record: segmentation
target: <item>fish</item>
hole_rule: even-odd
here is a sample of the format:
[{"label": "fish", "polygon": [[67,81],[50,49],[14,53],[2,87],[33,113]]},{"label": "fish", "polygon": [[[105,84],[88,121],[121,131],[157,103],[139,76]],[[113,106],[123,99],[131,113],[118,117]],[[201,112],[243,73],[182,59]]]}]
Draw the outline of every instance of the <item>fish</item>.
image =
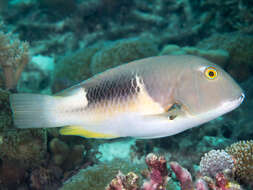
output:
[{"label": "fish", "polygon": [[203,58],[190,55],[170,55],[168,56],[156,56],[133,61],[110,69],[96,75],[80,83],[53,95],[32,94],[18,93],[10,95],[10,102],[13,114],[14,124],[17,128],[44,128],[61,127],[59,131],[61,135],[74,135],[89,138],[98,138],[107,139],[123,137],[130,137],[142,139],[146,139],[159,138],[173,135],[203,124],[237,108],[243,101],[245,96],[243,90],[228,73],[219,66]]}]

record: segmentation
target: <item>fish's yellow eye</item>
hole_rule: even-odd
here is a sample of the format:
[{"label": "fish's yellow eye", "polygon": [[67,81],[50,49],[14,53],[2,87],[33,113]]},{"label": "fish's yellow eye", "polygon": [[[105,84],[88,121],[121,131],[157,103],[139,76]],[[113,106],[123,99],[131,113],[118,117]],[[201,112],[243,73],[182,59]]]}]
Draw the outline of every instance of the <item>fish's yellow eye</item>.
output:
[{"label": "fish's yellow eye", "polygon": [[205,72],[205,76],[209,79],[214,80],[212,79],[216,79],[218,74],[216,69],[213,67],[209,67],[207,68],[206,68]]}]

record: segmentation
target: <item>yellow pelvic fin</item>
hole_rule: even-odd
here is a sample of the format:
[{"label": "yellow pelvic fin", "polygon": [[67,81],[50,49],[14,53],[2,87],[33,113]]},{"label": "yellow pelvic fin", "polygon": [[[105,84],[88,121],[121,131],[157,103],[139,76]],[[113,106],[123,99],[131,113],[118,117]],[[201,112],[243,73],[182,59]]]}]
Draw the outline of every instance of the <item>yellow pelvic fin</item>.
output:
[{"label": "yellow pelvic fin", "polygon": [[106,139],[113,138],[117,138],[117,136],[108,134],[99,133],[86,130],[83,127],[79,126],[68,126],[61,128],[59,132],[60,132],[61,135],[74,135],[83,137],[88,138],[108,138]]}]

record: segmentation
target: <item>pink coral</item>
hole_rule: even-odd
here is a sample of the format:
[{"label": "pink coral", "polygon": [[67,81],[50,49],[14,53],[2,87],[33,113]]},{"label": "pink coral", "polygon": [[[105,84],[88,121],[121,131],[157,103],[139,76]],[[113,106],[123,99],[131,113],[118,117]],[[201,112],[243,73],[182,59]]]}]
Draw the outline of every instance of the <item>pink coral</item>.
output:
[{"label": "pink coral", "polygon": [[158,157],[154,154],[151,153],[147,155],[146,159],[146,163],[148,166],[150,171],[149,176],[150,180],[144,183],[142,189],[145,190],[163,190],[167,189],[165,187],[167,183],[168,175],[168,171],[166,161],[164,157],[162,156]]},{"label": "pink coral", "polygon": [[201,178],[208,184],[209,189],[214,190],[242,190],[241,186],[233,181],[223,173],[221,172],[222,173],[217,173],[215,177],[215,180],[211,178],[206,176]]},{"label": "pink coral", "polygon": [[[144,182],[141,188],[139,188],[138,183],[138,177],[135,173],[131,172],[126,175],[126,176],[119,172],[119,173],[111,182],[107,187],[106,190],[166,190],[166,186],[169,187],[168,178],[168,172],[166,160],[163,156],[158,157],[157,155],[151,153],[146,156],[146,163],[149,169],[149,170],[142,173],[148,180]],[[193,182],[191,173],[186,169],[176,162],[170,162],[170,166],[180,184],[182,190],[241,190],[241,186],[235,182],[233,180],[231,175],[229,175],[230,170],[229,169],[222,172],[216,173],[215,177],[203,176],[198,176],[196,183]]]},{"label": "pink coral", "polygon": [[195,185],[196,189],[197,190],[209,190],[209,189],[206,182],[202,179],[200,179],[202,178],[198,179]]},{"label": "pink coral", "polygon": [[180,185],[182,190],[193,190],[194,188],[192,180],[192,177],[189,171],[186,169],[182,167],[176,162],[171,162],[170,165],[171,168],[174,172],[176,176],[180,183]]},{"label": "pink coral", "polygon": [[217,186],[223,190],[229,190],[229,188],[227,188],[228,186],[229,181],[228,180],[224,175],[223,173],[218,173],[215,178],[216,178],[216,182]]}]

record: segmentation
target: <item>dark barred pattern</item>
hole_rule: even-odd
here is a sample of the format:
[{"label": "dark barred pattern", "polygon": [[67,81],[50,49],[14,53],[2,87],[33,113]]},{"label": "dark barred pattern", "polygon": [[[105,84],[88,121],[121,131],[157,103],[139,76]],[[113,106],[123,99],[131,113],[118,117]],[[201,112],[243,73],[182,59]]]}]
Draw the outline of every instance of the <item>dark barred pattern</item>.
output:
[{"label": "dark barred pattern", "polygon": [[127,97],[131,97],[137,94],[140,90],[138,86],[137,85],[136,77],[135,76],[129,77],[125,77],[121,76],[118,80],[113,80],[109,81],[109,80],[102,81],[95,86],[85,89],[86,93],[86,97],[88,101],[88,107],[95,105],[102,102],[106,102],[121,99],[123,99]]}]

